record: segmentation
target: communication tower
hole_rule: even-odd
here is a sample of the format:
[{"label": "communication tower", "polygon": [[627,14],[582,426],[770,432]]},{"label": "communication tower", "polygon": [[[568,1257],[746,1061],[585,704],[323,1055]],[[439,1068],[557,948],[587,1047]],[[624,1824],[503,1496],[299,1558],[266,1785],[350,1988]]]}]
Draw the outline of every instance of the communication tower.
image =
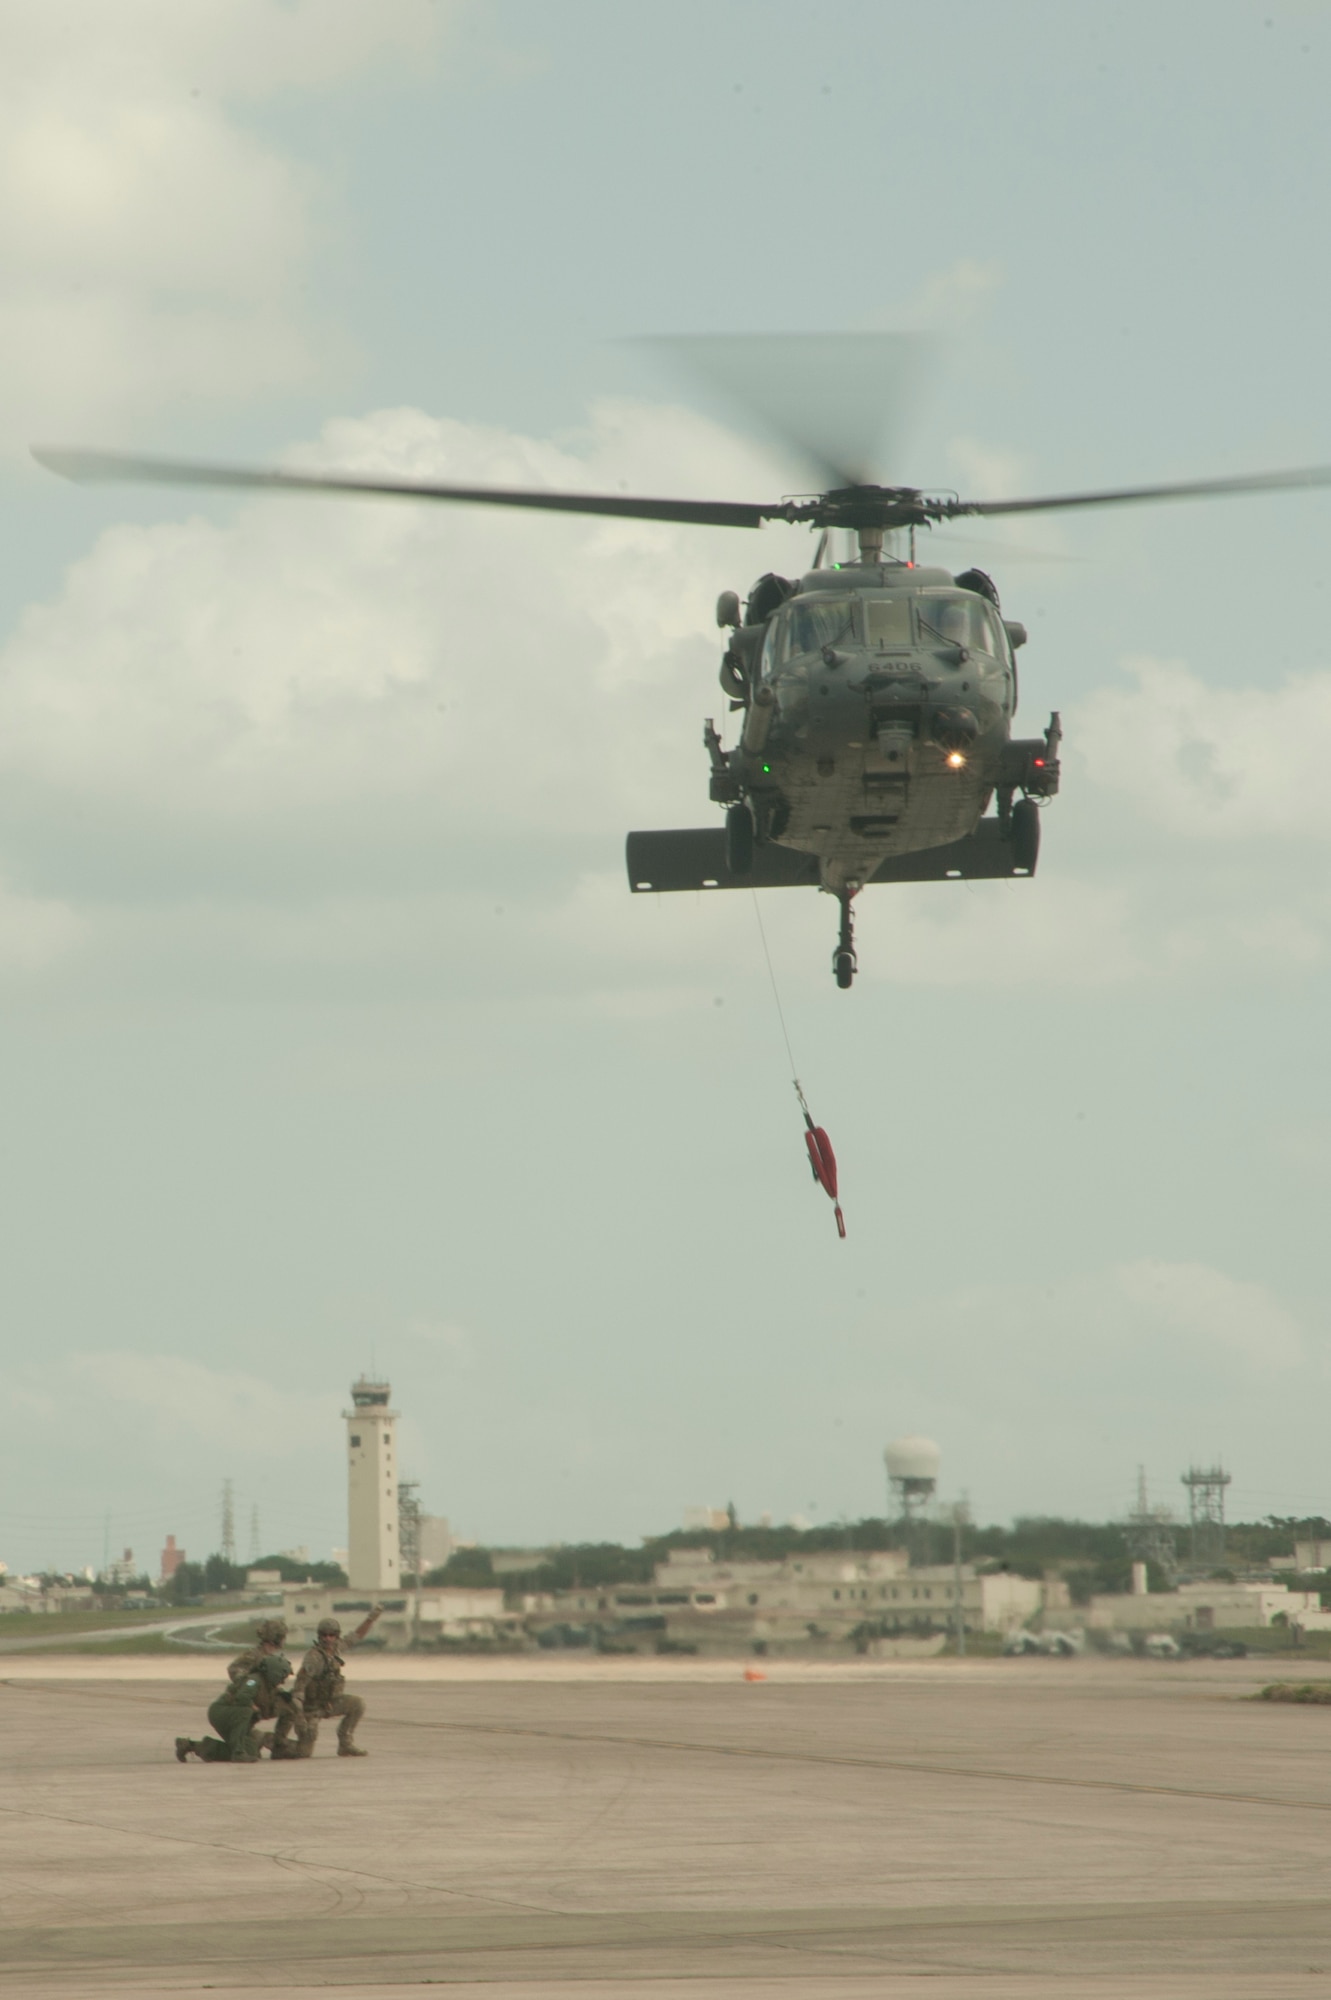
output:
[{"label": "communication tower", "polygon": [[399,1543],[401,1576],[404,1580],[409,1577],[419,1584],[421,1568],[421,1530],[422,1512],[419,1499],[419,1482],[415,1480],[402,1480],[398,1485]]},{"label": "communication tower", "polygon": [[1225,1550],[1224,1492],[1232,1476],[1217,1464],[1208,1468],[1191,1467],[1180,1479],[1189,1490],[1190,1560],[1195,1568],[1213,1569],[1223,1565]]},{"label": "communication tower", "polygon": [[1168,1508],[1149,1504],[1145,1468],[1139,1465],[1136,1506],[1129,1514],[1123,1530],[1130,1557],[1135,1561],[1155,1564],[1171,1587],[1177,1577],[1178,1559],[1173,1516]]},{"label": "communication tower", "polygon": [[221,1501],[221,1554],[225,1562],[234,1566],[236,1556],[233,1481],[228,1478],[223,1481]]},{"label": "communication tower", "polygon": [[939,1446],[928,1438],[912,1435],[895,1440],[887,1446],[884,1454],[889,1488],[889,1518],[898,1521],[906,1543],[916,1560],[927,1560],[928,1511],[936,1493],[941,1454]]},{"label": "communication tower", "polygon": [[390,1384],[362,1377],[351,1386],[352,1408],[344,1413],[348,1429],[348,1579],[350,1588],[376,1592],[400,1587],[401,1559],[395,1440],[396,1412],[390,1409]]}]

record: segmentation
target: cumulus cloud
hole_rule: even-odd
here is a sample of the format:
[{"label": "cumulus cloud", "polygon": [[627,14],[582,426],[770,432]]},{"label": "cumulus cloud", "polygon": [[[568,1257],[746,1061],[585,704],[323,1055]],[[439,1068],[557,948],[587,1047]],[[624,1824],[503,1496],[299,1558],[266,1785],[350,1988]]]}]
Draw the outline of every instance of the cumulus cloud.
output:
[{"label": "cumulus cloud", "polygon": [[1200,1261],[1135,1259],[1040,1282],[986,1286],[940,1297],[921,1308],[920,1320],[934,1338],[949,1344],[981,1321],[990,1330],[1002,1380],[1023,1403],[1036,1376],[1055,1399],[1063,1383],[1076,1395],[1136,1401],[1145,1368],[1188,1376],[1200,1367],[1231,1379],[1254,1379],[1274,1371],[1286,1377],[1312,1362],[1321,1380],[1321,1356],[1297,1315],[1272,1288]]},{"label": "cumulus cloud", "polygon": [[408,1319],[402,1329],[404,1338],[459,1368],[470,1369],[475,1366],[477,1355],[476,1337],[469,1329],[453,1322],[423,1315],[417,1315]]},{"label": "cumulus cloud", "polygon": [[190,0],[129,0],[111,9],[94,0],[0,0],[5,59],[0,80],[0,442],[15,451],[33,436],[104,431],[186,393],[244,398],[315,378],[327,363],[328,343],[306,320],[299,292],[315,237],[325,224],[321,190],[307,168],[239,119],[236,104],[263,91],[330,89],[379,59],[421,65],[438,43],[446,11],[390,0],[369,8],[353,0]]},{"label": "cumulus cloud", "polygon": [[[721,969],[746,962],[751,940],[734,898],[629,906],[620,849],[628,827],[710,823],[698,722],[724,710],[711,608],[716,587],[807,560],[808,535],[784,528],[757,535],[385,502],[339,502],[260,496],[225,513],[110,529],[70,571],[57,598],[28,610],[0,657],[0,833],[15,894],[10,961],[40,968],[74,945],[107,954],[120,945],[168,979],[242,962],[306,973],[425,968],[447,942],[456,994],[522,974],[537,952],[542,992],[577,991],[592,1009],[629,1018],[700,1004]],[[860,911],[865,981],[975,987],[1059,985],[1074,989],[1303,971],[1331,949],[1331,903],[1317,879],[1292,874],[1279,843],[1319,828],[1327,810],[1315,775],[1331,720],[1331,678],[1307,677],[1273,696],[1214,689],[1184,665],[1137,661],[1128,684],[1095,693],[1069,715],[1066,795],[1047,820],[1046,856],[1037,882],[871,890]],[[771,490],[779,475],[760,452],[687,411],[624,401],[598,407],[581,439],[560,443],[399,409],[332,422],[290,462],[467,482],[704,494]],[[803,963],[810,898],[775,898],[769,921]],[[525,906],[524,926],[496,924],[496,908]],[[1296,746],[1293,782],[1276,782],[1288,745]],[[1246,839],[1240,871],[1227,848],[1236,832]]]},{"label": "cumulus cloud", "polygon": [[[28,611],[0,661],[0,764],[27,786],[169,820],[225,827],[258,816],[273,835],[297,834],[304,813],[395,807],[427,812],[438,834],[501,830],[547,841],[665,810],[684,744],[692,777],[706,770],[689,712],[720,708],[710,580],[772,558],[772,541],[759,555],[725,532],[372,502],[344,504],[263,498],[240,508],[229,526],[203,520],[110,530],[71,572],[60,600]],[[680,412],[615,406],[601,412],[585,453],[402,410],[333,425],[302,461],[476,482],[614,486],[631,465],[636,481],[677,487],[741,456],[720,433]],[[783,532],[798,562],[808,540]]]},{"label": "cumulus cloud", "polygon": [[1000,261],[963,258],[926,278],[915,294],[908,308],[907,317],[926,327],[945,326],[951,328],[977,318],[1004,284],[1005,272]]},{"label": "cumulus cloud", "polygon": [[1077,988],[1119,985],[1151,974],[1128,888],[1080,880],[1050,871],[1047,878],[999,883],[926,885],[882,892],[862,915],[861,929],[866,939],[877,932],[890,934],[891,948],[872,961],[867,972],[875,982],[953,986],[981,985],[1018,986],[1056,984]]},{"label": "cumulus cloud", "polygon": [[21,975],[47,970],[73,954],[88,936],[87,924],[73,907],[63,900],[23,894],[0,879],[0,976],[16,973]]},{"label": "cumulus cloud", "polygon": [[1113,1274],[1120,1297],[1158,1326],[1187,1336],[1242,1363],[1283,1369],[1296,1365],[1303,1356],[1304,1335],[1298,1320],[1266,1286],[1238,1279],[1204,1264],[1146,1259],[1122,1265]]},{"label": "cumulus cloud", "polygon": [[1257,837],[1324,842],[1331,838],[1331,792],[1324,779],[1331,748],[1331,662],[1322,668],[1315,650],[1309,672],[1289,677],[1281,687],[1225,687],[1212,684],[1186,662],[1138,656],[1124,663],[1128,684],[1101,688],[1079,706],[1079,742],[1091,781],[1131,802],[1134,814],[1191,842],[1238,845]]},{"label": "cumulus cloud", "polygon": [[[321,1556],[329,1530],[343,1518],[341,1476],[342,1395],[292,1385],[289,1352],[272,1357],[287,1373],[259,1373],[136,1346],[73,1350],[49,1359],[36,1352],[13,1370],[10,1401],[18,1419],[7,1454],[10,1483],[4,1511],[5,1557],[11,1562],[77,1567],[100,1560],[105,1535],[113,1551],[131,1542],[143,1567],[151,1570],[165,1532],[176,1533],[196,1560],[218,1546],[218,1498],[224,1478],[235,1482],[237,1530],[243,1551],[254,1526],[281,1544],[303,1539]],[[331,1379],[325,1367],[317,1372],[321,1385]]]},{"label": "cumulus cloud", "polygon": [[250,1373],[215,1368],[183,1356],[110,1350],[76,1353],[60,1365],[64,1407],[69,1413],[70,1400],[95,1406],[104,1419],[110,1412],[180,1458],[196,1447],[222,1447],[251,1457],[285,1458],[305,1437],[336,1438],[341,1403],[337,1395],[294,1392]]}]

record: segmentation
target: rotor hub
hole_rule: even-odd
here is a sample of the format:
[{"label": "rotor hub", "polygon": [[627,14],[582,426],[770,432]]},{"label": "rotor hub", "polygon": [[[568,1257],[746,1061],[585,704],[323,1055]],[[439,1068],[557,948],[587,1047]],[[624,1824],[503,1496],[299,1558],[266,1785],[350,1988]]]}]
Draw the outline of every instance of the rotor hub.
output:
[{"label": "rotor hub", "polygon": [[939,502],[930,502],[918,488],[857,485],[833,490],[804,503],[792,502],[784,512],[784,518],[831,529],[886,531],[925,523],[939,511]]}]

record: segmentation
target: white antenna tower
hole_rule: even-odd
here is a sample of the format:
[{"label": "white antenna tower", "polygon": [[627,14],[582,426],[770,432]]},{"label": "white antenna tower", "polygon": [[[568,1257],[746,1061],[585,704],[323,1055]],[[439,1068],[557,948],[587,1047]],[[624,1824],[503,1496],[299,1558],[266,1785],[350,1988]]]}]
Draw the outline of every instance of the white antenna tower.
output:
[{"label": "white antenna tower", "polygon": [[912,1434],[889,1443],[884,1453],[889,1489],[889,1512],[899,1523],[906,1543],[914,1561],[927,1560],[928,1511],[935,1497],[941,1460],[941,1450],[933,1440]]},{"label": "white antenna tower", "polygon": [[236,1563],[233,1480],[228,1478],[223,1481],[221,1500],[221,1555],[228,1564]]}]

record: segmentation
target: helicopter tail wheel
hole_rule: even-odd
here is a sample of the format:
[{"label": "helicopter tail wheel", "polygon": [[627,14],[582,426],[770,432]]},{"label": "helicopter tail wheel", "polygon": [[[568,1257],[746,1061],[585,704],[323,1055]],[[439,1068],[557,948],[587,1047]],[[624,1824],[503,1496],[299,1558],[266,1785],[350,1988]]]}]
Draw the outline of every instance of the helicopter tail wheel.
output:
[{"label": "helicopter tail wheel", "polygon": [[834,975],[839,989],[846,990],[851,987],[857,968],[857,960],[854,945],[851,895],[844,893],[839,898],[841,917],[838,941],[833,958]]},{"label": "helicopter tail wheel", "polygon": [[1015,866],[1031,874],[1035,872],[1040,843],[1040,810],[1030,798],[1022,798],[1012,809],[1010,838]]},{"label": "helicopter tail wheel", "polygon": [[741,802],[731,806],[727,811],[725,825],[727,870],[733,877],[745,877],[752,872],[754,854],[755,832],[753,816],[747,804]]}]

